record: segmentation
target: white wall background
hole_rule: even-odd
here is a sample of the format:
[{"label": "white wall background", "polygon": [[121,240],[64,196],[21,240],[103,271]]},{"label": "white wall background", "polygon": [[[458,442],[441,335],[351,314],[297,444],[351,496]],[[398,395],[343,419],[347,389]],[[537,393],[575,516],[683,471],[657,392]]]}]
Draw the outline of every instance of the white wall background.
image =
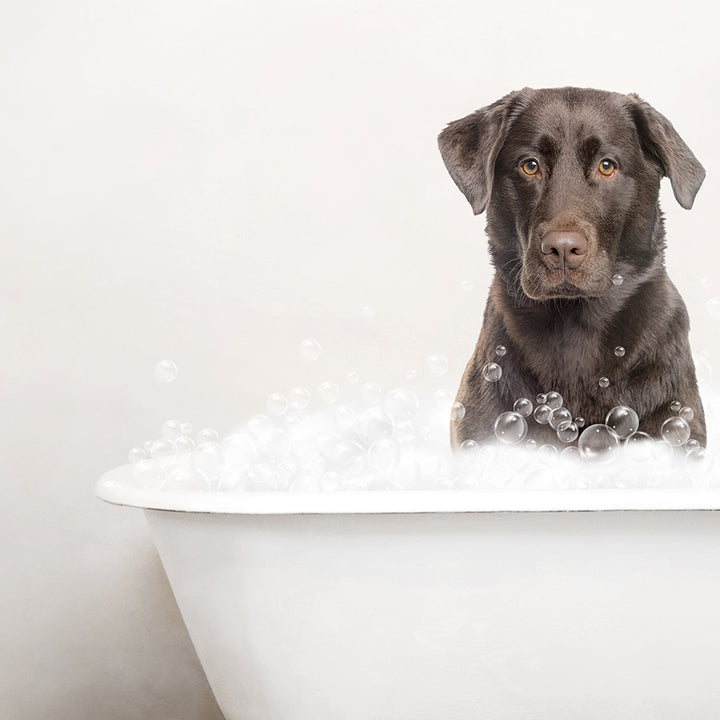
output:
[{"label": "white wall background", "polygon": [[[444,384],[453,391],[476,338],[490,276],[483,234],[484,219],[475,217],[443,168],[434,139],[444,125],[518,87],[576,85],[638,93],[669,117],[709,172],[693,211],[682,211],[664,186],[671,275],[689,303],[696,349],[718,364],[717,318],[706,312],[707,299],[720,296],[716,216],[720,186],[717,128],[720,67],[713,9],[703,2],[516,3],[376,1],[119,2],[11,0],[0,5],[0,338],[0,431],[4,464],[1,540],[3,591],[0,595],[0,716],[13,719],[194,720],[219,718],[139,511],[103,505],[93,497],[93,483],[102,472],[125,461],[129,447],[156,436],[163,421],[172,417],[225,431],[259,409],[270,392],[342,377],[350,367],[386,386],[403,380],[408,367],[421,369],[428,352],[445,352],[451,363]],[[318,338],[326,352],[312,372],[296,356],[303,337]],[[154,380],[154,365],[165,357],[179,364],[179,378],[166,386]],[[377,307],[373,320],[362,317],[362,306]],[[472,293],[459,288],[466,278],[476,283]]]}]

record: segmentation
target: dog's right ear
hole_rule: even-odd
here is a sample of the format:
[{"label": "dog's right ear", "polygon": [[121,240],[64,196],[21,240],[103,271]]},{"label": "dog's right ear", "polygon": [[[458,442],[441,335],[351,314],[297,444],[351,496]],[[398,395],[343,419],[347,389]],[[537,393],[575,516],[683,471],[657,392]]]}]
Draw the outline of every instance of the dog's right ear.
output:
[{"label": "dog's right ear", "polygon": [[464,118],[452,122],[439,134],[438,141],[440,152],[446,167],[458,187],[470,203],[475,215],[480,214],[487,208],[492,188],[495,162],[504,142],[521,94],[528,92],[527,87],[525,90],[512,92],[490,105],[480,109]]}]

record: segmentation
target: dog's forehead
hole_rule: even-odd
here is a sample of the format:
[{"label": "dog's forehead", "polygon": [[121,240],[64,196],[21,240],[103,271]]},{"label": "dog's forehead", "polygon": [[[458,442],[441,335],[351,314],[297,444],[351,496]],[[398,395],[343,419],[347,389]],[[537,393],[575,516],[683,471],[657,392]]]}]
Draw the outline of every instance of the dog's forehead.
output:
[{"label": "dog's forehead", "polygon": [[601,91],[570,88],[536,91],[514,120],[508,138],[524,144],[537,144],[541,138],[549,138],[562,145],[566,145],[584,141],[590,137],[597,138],[602,143],[619,144],[636,140],[636,130],[631,116],[627,109],[627,99],[620,94]]}]

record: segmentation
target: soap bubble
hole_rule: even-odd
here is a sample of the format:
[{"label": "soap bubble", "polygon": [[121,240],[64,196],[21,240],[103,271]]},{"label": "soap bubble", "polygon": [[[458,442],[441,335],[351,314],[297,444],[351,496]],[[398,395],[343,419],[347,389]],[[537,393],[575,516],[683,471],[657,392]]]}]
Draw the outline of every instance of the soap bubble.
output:
[{"label": "soap bubble", "polygon": [[274,393],[269,395],[266,401],[266,408],[271,415],[279,416],[284,414],[287,411],[289,403],[287,397],[281,393]]},{"label": "soap bubble", "polygon": [[512,411],[501,413],[494,422],[494,430],[496,438],[506,445],[514,445],[519,443],[527,436],[527,423],[524,417],[519,413]]},{"label": "soap bubble", "polygon": [[167,440],[173,442],[183,434],[181,423],[175,420],[168,420],[163,425],[161,431],[162,437]]},{"label": "soap bubble", "polygon": [[166,471],[163,465],[156,461],[146,459],[136,463],[133,468],[133,476],[136,483],[146,489],[161,489],[164,485],[166,481]]},{"label": "soap bubble", "polygon": [[557,458],[558,454],[558,449],[554,446],[550,444],[544,444],[537,450],[537,455],[540,460],[544,462],[553,462]]},{"label": "soap bubble", "polygon": [[[572,421],[572,414],[568,409],[559,406],[552,410],[548,422],[553,429],[557,431],[561,424]],[[547,407],[550,407],[549,403]]]},{"label": "soap bubble", "polygon": [[[575,446],[570,445],[562,449],[560,453],[561,458],[564,460],[568,460],[576,462],[581,459],[579,449]],[[569,425],[574,425],[574,423],[569,423]],[[566,442],[572,442],[571,440]],[[577,432],[577,427],[575,429]],[[569,486],[569,483],[566,484]]]},{"label": "soap bubble", "polygon": [[350,407],[346,405],[342,405],[337,407],[333,414],[333,419],[338,428],[342,431],[345,432],[352,430],[357,421],[357,417],[355,411]]},{"label": "soap bubble", "polygon": [[362,387],[362,396],[364,401],[369,404],[376,404],[380,402],[382,398],[382,390],[378,384],[373,382],[365,382]]},{"label": "soap bubble", "polygon": [[211,489],[211,484],[206,476],[200,471],[192,467],[185,466],[181,466],[172,470],[169,475],[166,482],[165,489],[181,492],[205,492]]},{"label": "soap bubble", "polygon": [[360,376],[358,372],[354,370],[351,370],[346,373],[346,378],[347,382],[354,385],[359,383],[360,379]]},{"label": "soap bubble", "polygon": [[397,446],[392,440],[384,438],[376,441],[369,446],[368,453],[368,464],[377,471],[386,471],[396,465],[399,459],[399,451]]},{"label": "soap bubble", "polygon": [[192,433],[192,424],[188,422],[185,422],[181,423],[181,431],[183,435],[191,435]]},{"label": "soap bubble", "polygon": [[536,407],[533,414],[534,419],[540,424],[548,424],[552,411],[548,405],[544,404]]},{"label": "soap bubble", "polygon": [[493,362],[489,362],[483,367],[482,372],[483,377],[489,382],[497,382],[501,378],[502,374],[502,368],[497,364]]},{"label": "soap bubble", "polygon": [[503,345],[498,345],[495,350],[495,354],[499,357],[504,357],[506,354],[507,350],[505,346]]},{"label": "soap bubble", "polygon": [[610,385],[609,380],[607,377],[601,377],[598,382],[598,385],[602,388],[606,388]]},{"label": "soap bubble", "polygon": [[626,351],[625,352],[625,348],[621,346],[617,346],[614,351],[615,356],[619,357],[619,358],[624,356]]},{"label": "soap bubble", "polygon": [[221,459],[221,454],[219,445],[215,443],[207,442],[197,445],[190,456],[191,462],[191,466],[209,479],[216,479],[220,475]]},{"label": "soap bubble", "polygon": [[146,459],[147,455],[146,451],[142,448],[138,447],[134,447],[129,451],[128,456],[128,461],[131,463],[137,462]]},{"label": "soap bubble", "polygon": [[546,403],[547,398],[547,394],[545,393],[539,393],[536,397],[536,401],[537,405],[545,405]]},{"label": "soap bubble", "polygon": [[416,369],[412,368],[406,372],[406,379],[411,381],[416,379],[418,376],[418,372]]},{"label": "soap bubble", "polygon": [[670,407],[671,411],[674,412],[678,412],[681,410],[682,406],[681,402],[676,400],[676,401],[671,402]]},{"label": "soap bubble", "polygon": [[[249,418],[247,425],[249,433],[256,439],[262,436],[273,428],[273,423],[266,415],[257,415]],[[199,440],[199,432],[198,435],[198,443],[206,440]]]},{"label": "soap bubble", "polygon": [[615,286],[619,286],[623,284],[624,279],[622,275],[620,274],[614,274],[612,277],[612,282]]},{"label": "soap bubble", "polygon": [[420,405],[417,396],[409,390],[402,388],[394,388],[385,395],[382,402],[382,406],[385,413],[397,424],[410,422],[416,418],[418,414]]},{"label": "soap bubble", "polygon": [[708,314],[715,319],[720,319],[720,297],[709,298],[706,305]]},{"label": "soap bubble", "polygon": [[158,381],[165,383],[170,383],[177,377],[178,369],[176,364],[169,360],[164,360],[157,363],[155,367],[155,376]]},{"label": "soap bubble", "polygon": [[474,440],[470,439],[466,439],[461,443],[460,447],[460,451],[463,455],[467,456],[471,456],[478,452],[479,448],[478,443]]},{"label": "soap bubble", "polygon": [[560,424],[557,429],[557,435],[560,440],[565,443],[569,443],[573,442],[578,438],[579,430],[576,424],[570,420],[566,420]]},{"label": "soap bubble", "polygon": [[325,404],[334,404],[340,398],[340,390],[336,383],[329,381],[327,381],[320,384],[318,388],[318,394],[321,401]]},{"label": "soap bubble", "polygon": [[439,377],[445,374],[448,369],[448,361],[446,357],[439,353],[433,353],[426,358],[426,368],[432,376]]},{"label": "soap bubble", "polygon": [[450,416],[452,421],[456,422],[460,420],[465,416],[466,410],[465,406],[461,402],[456,402],[452,405]]},{"label": "soap bubble", "polygon": [[647,462],[653,459],[655,442],[649,434],[641,431],[636,431],[625,440],[624,446],[626,450],[630,455],[631,459],[641,462]]},{"label": "soap bubble", "polygon": [[469,292],[473,290],[474,285],[472,280],[463,280],[461,283],[461,287],[463,291]]},{"label": "soap bubble", "polygon": [[518,398],[513,405],[513,410],[521,415],[526,418],[532,413],[533,409],[533,403],[529,399],[525,398]]},{"label": "soap bubble", "polygon": [[198,446],[202,444],[206,444],[217,445],[219,442],[219,434],[215,429],[207,427],[202,429],[197,432],[196,439]]},{"label": "soap bubble", "polygon": [[316,361],[321,356],[321,346],[315,339],[304,339],[299,345],[299,355],[304,362],[309,363]]},{"label": "soap bubble", "polygon": [[547,404],[550,408],[554,410],[560,408],[563,403],[563,398],[558,392],[552,391],[546,394],[545,404]]},{"label": "soap bubble", "polygon": [[609,411],[605,419],[605,423],[616,436],[620,439],[626,439],[638,430],[639,420],[637,413],[631,408],[624,406],[616,406]]},{"label": "soap bubble", "polygon": [[383,413],[380,407],[374,406],[363,411],[359,416],[355,427],[355,431],[366,443],[370,444],[379,439],[392,437],[395,429],[393,421]]},{"label": "soap bubble", "polygon": [[365,318],[370,319],[374,318],[377,314],[376,307],[372,305],[365,305],[362,309],[362,314]]},{"label": "soap bubble", "polygon": [[175,453],[175,447],[172,442],[161,438],[152,443],[149,454],[151,458],[169,457]]},{"label": "soap bubble", "polygon": [[537,442],[536,440],[531,438],[530,440],[529,438],[525,444],[526,448],[530,450],[535,450],[537,447]]},{"label": "soap bubble", "polygon": [[574,419],[575,424],[580,428],[584,428],[586,423],[585,417],[579,416]]},{"label": "soap bubble", "polygon": [[690,427],[684,419],[680,417],[671,417],[666,420],[661,427],[661,435],[663,440],[672,447],[677,447],[685,444],[690,437],[691,431]]},{"label": "soap bubble", "polygon": [[342,440],[336,444],[331,459],[339,468],[346,469],[352,473],[358,473],[362,471],[366,464],[366,452],[364,446],[354,441]]},{"label": "soap bubble", "polygon": [[291,389],[288,394],[288,403],[290,408],[297,410],[303,410],[310,406],[311,398],[311,393],[307,388],[300,386]]},{"label": "soap bubble", "polygon": [[610,460],[615,453],[619,443],[618,438],[605,424],[593,424],[584,429],[578,441],[578,448],[583,459],[588,461],[597,462],[606,462]]},{"label": "soap bubble", "polygon": [[688,423],[694,419],[694,412],[692,408],[686,406],[681,408],[678,415]]},{"label": "soap bubble", "polygon": [[691,452],[695,450],[701,446],[698,441],[694,439],[690,439],[683,447],[686,453]]},{"label": "soap bubble", "polygon": [[191,452],[195,445],[195,444],[191,437],[186,435],[182,435],[173,442],[176,452],[181,453],[186,453]]}]

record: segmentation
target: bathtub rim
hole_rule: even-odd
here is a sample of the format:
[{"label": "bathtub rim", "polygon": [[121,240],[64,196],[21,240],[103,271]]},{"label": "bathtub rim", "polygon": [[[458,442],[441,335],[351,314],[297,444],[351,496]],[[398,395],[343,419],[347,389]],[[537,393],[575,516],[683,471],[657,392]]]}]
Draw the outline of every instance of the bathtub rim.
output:
[{"label": "bathtub rim", "polygon": [[720,511],[720,489],[584,489],[554,490],[427,490],[310,492],[284,491],[258,492],[181,492],[140,488],[133,481],[131,464],[126,464],[104,473],[96,482],[95,493],[98,498],[111,504],[147,509],[194,513],[257,515],[324,514],[375,514],[463,512],[483,513],[504,512],[550,512],[682,510]]}]

